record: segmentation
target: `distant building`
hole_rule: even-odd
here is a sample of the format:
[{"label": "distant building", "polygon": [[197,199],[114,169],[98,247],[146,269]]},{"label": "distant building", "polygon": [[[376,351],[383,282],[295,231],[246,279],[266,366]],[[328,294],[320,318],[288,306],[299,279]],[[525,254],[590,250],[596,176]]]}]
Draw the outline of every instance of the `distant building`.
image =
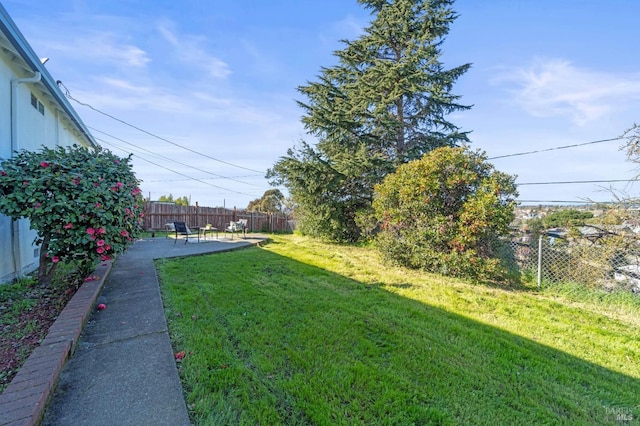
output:
[{"label": "distant building", "polygon": [[[44,66],[45,61],[38,57],[8,14],[0,3],[0,162],[13,157],[15,152],[24,149],[38,151],[43,145],[49,147],[79,145],[96,147],[97,143]],[[39,255],[39,247],[32,244],[37,234],[30,229],[28,220],[14,221],[9,217],[0,215],[0,284],[37,269]]]}]

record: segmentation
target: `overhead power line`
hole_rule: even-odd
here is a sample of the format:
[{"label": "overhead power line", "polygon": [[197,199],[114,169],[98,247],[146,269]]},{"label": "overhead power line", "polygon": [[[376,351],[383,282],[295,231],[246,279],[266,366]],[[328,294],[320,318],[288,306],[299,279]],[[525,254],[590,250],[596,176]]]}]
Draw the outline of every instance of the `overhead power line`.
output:
[{"label": "overhead power line", "polygon": [[532,151],[510,154],[492,157],[487,160],[492,160],[511,157],[527,155],[540,153],[571,148],[602,143],[620,140],[625,138],[623,136],[619,136],[619,137],[607,139],[593,141],[584,143],[562,146]]},{"label": "overhead power line", "polygon": [[[145,180],[145,182],[150,183],[154,183],[175,182],[182,182],[190,180],[191,179],[169,179],[149,180]],[[242,176],[235,176],[235,178],[261,177],[260,176],[262,175],[246,175]],[[203,180],[220,179],[219,178],[211,177],[208,177],[204,178],[200,178]],[[227,179],[229,178],[224,178]]]},{"label": "overhead power line", "polygon": [[65,96],[69,99],[96,112],[148,135],[163,141],[180,148],[220,163],[234,167],[258,173],[265,173],[262,171],[256,170],[218,159],[209,155],[179,144],[150,132],[98,109],[89,104],[80,101],[74,98],[66,86],[58,79],[57,84],[65,89]]},{"label": "overhead power line", "polygon": [[613,179],[611,180],[595,180],[573,181],[567,181],[545,182],[536,182],[516,183],[517,186],[534,185],[542,185],[579,184],[605,183],[633,182],[640,181],[640,179]]},{"label": "overhead power line", "polygon": [[612,204],[612,201],[598,201],[576,200],[569,200],[571,201],[563,200],[517,200],[517,202],[522,203],[537,203],[541,204],[548,203],[553,203],[574,204]]},{"label": "overhead power line", "polygon": [[[142,160],[156,166],[160,168],[182,176],[194,181],[213,187],[219,189],[232,193],[254,197],[255,195],[233,190],[227,188],[212,184],[203,180],[196,178],[169,168],[161,165],[149,160],[142,157],[136,157]],[[96,137],[96,139],[108,145],[113,146],[126,152],[127,150],[113,143]]]},{"label": "overhead power line", "polygon": [[[182,165],[204,173],[209,174],[216,177],[229,180],[250,186],[261,187],[260,185],[253,184],[242,181],[237,179],[216,174],[207,170],[202,169],[179,161],[175,159],[164,156],[142,147],[136,145],[125,140],[112,135],[94,128],[90,126],[88,126],[91,130],[102,134],[110,137],[114,139],[141,150],[151,154],[159,158],[170,161],[174,163]],[[141,158],[139,155],[137,158]],[[125,152],[128,150],[124,150]]]}]

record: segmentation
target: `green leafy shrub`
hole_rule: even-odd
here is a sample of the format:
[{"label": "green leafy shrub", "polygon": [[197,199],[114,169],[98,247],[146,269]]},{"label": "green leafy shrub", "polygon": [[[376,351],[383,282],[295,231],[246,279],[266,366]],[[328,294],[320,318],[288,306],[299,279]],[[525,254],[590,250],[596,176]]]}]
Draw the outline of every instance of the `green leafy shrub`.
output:
[{"label": "green leafy shrub", "polygon": [[44,284],[49,283],[58,263],[72,261],[80,264],[85,273],[89,273],[96,262],[108,260],[115,254],[123,252],[141,230],[142,200],[137,180],[130,164],[130,158],[120,158],[108,151],[96,151],[78,146],[69,147],[45,148],[32,152],[23,150],[1,164],[0,175],[0,212],[15,219],[25,218],[30,220],[30,228],[38,232],[35,243],[42,245],[37,279]]},{"label": "green leafy shrub", "polygon": [[588,211],[581,211],[574,209],[564,209],[552,212],[542,219],[543,224],[546,229],[550,228],[563,227],[581,226],[585,224],[587,220],[593,218],[593,213]]},{"label": "green leafy shrub", "polygon": [[508,234],[508,227],[514,217],[515,198],[517,194],[514,181],[515,177],[497,171],[487,162],[484,153],[473,152],[466,148],[455,148],[443,147],[426,154],[423,158],[400,166],[395,173],[388,175],[381,184],[377,185],[373,206],[382,228],[375,240],[384,257],[397,264],[452,276],[499,280],[507,278],[510,271],[507,259],[500,254],[504,252],[502,238]]}]

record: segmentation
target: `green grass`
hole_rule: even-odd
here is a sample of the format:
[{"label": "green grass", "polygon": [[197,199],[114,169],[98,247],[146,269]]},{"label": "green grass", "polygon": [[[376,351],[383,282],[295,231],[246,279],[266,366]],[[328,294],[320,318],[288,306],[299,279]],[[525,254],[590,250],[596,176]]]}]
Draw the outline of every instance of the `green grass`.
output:
[{"label": "green grass", "polygon": [[34,349],[45,336],[50,326],[83,281],[83,277],[78,264],[59,264],[50,286],[45,287],[38,284],[34,277],[25,277],[10,283],[0,285],[0,394],[5,389]]},{"label": "green grass", "polygon": [[195,424],[333,424],[616,424],[616,413],[640,417],[640,342],[638,302],[584,303],[561,294],[535,290],[492,287],[384,265],[371,248],[324,244],[297,236],[276,236],[264,247],[157,263],[174,350],[187,353],[179,366],[192,419]]},{"label": "green grass", "polygon": [[34,280],[23,278],[11,284],[0,285],[0,324],[5,325],[15,324],[19,315],[32,309],[37,303],[37,297],[33,294],[33,289],[36,285]]}]

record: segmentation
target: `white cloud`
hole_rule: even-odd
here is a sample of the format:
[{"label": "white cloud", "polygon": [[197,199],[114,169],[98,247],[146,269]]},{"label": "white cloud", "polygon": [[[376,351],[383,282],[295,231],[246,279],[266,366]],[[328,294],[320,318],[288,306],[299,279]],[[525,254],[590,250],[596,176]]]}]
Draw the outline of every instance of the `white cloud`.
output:
[{"label": "white cloud", "polygon": [[[354,40],[364,34],[364,27],[368,26],[366,22],[351,15],[349,15],[344,18],[328,26],[319,36],[320,42],[326,47],[333,49],[336,47],[336,40]],[[345,46],[340,45],[340,49]]]},{"label": "white cloud", "polygon": [[576,125],[582,126],[628,108],[630,103],[640,100],[640,75],[629,75],[601,72],[577,67],[565,60],[552,59],[552,60],[537,60],[529,66],[508,70],[497,77],[493,83],[511,83],[516,87],[512,89],[515,102],[532,116],[542,117],[562,116],[568,118]]},{"label": "white cloud", "polygon": [[157,26],[158,30],[163,37],[174,49],[174,54],[180,61],[186,65],[201,69],[206,72],[209,76],[218,79],[224,79],[231,73],[228,64],[207,52],[205,47],[206,39],[202,37],[177,33],[172,22],[164,21]]},{"label": "white cloud", "polygon": [[139,47],[119,39],[118,35],[108,32],[94,33],[87,33],[80,37],[75,38],[72,42],[61,34],[59,40],[52,36],[45,40],[40,40],[41,50],[49,56],[61,58],[63,60],[72,60],[78,56],[78,52],[81,52],[85,60],[89,59],[95,63],[106,64],[111,64],[119,68],[144,68],[150,61],[147,52]]}]

